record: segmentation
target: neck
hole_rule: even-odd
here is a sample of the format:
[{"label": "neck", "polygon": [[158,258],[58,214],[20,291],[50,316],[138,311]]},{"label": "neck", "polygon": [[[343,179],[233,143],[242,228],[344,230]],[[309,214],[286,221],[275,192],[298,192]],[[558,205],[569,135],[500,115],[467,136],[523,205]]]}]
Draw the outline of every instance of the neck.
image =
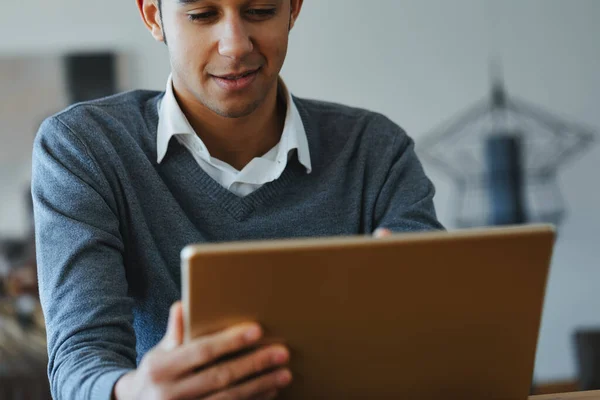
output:
[{"label": "neck", "polygon": [[195,132],[202,140],[212,157],[227,163],[239,171],[253,159],[262,156],[274,147],[280,140],[284,125],[286,109],[285,102],[278,99],[278,84],[274,85],[260,106],[249,115],[238,118],[228,118],[218,115],[198,101],[186,102],[183,97],[178,95],[174,84],[173,90],[180,106]]}]

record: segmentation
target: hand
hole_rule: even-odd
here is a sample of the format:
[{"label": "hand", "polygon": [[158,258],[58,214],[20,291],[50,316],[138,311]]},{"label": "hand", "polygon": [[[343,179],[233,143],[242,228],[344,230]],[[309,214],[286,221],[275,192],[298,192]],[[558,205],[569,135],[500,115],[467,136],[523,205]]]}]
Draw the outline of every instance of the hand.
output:
[{"label": "hand", "polygon": [[376,238],[381,238],[389,236],[390,236],[394,233],[390,230],[385,228],[379,228],[374,231],[373,236]]},{"label": "hand", "polygon": [[255,347],[262,334],[260,327],[255,324],[242,324],[212,335],[204,336],[183,345],[183,319],[181,302],[177,302],[171,307],[167,331],[163,339],[143,357],[137,369],[123,376],[115,385],[114,396],[116,400],[152,399],[161,400],[198,399],[214,400],[229,399],[274,399],[280,390],[291,383],[291,373],[285,366],[289,360],[289,351],[279,344],[255,350],[238,357],[219,362],[225,356]]}]

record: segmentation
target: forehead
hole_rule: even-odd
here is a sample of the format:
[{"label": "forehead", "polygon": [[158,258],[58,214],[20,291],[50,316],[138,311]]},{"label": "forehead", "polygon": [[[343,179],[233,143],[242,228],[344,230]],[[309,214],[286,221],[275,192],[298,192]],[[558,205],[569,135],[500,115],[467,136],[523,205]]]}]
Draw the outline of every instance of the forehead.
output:
[{"label": "forehead", "polygon": [[[181,5],[200,5],[204,3],[217,4],[238,4],[236,5],[250,3],[254,0],[171,0],[175,3]],[[284,0],[272,0],[276,3],[280,3]]]}]

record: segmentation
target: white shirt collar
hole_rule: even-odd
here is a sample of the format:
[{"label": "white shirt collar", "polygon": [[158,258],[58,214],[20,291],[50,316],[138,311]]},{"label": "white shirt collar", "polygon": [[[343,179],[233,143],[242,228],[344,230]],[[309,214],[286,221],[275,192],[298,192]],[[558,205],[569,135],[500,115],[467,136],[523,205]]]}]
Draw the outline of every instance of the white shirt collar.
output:
[{"label": "white shirt collar", "polygon": [[[288,152],[296,148],[300,163],[306,168],[309,174],[312,170],[308,142],[305,129],[298,110],[283,80],[279,79],[281,92],[286,100],[287,108],[283,131],[277,149],[277,160],[287,163]],[[183,113],[175,97],[172,84],[172,77],[169,76],[164,96],[158,106],[159,120],[157,130],[157,162],[161,163],[167,153],[169,142],[174,135],[197,135]],[[212,159],[205,146],[201,142],[200,151],[205,153],[208,160]]]}]

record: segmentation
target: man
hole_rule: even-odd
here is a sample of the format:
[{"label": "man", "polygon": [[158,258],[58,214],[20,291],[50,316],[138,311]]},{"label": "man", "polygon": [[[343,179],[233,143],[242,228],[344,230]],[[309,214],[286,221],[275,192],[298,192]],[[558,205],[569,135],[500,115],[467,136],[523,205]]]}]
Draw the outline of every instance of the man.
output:
[{"label": "man", "polygon": [[262,334],[259,326],[249,323],[182,345],[179,252],[188,243],[293,237],[370,234],[379,229],[410,231],[442,228],[436,219],[432,200],[434,191],[413,151],[413,141],[397,126],[379,114],[328,103],[292,98],[279,76],[287,50],[288,36],[301,10],[303,0],[137,0],[142,18],[154,38],[168,45],[172,71],[165,93],[137,91],[74,106],[44,122],[35,141],[32,191],[35,207],[40,293],[48,327],[49,375],[55,400],[66,399],[271,399],[292,380],[288,350],[278,345],[240,353],[255,344]]}]

